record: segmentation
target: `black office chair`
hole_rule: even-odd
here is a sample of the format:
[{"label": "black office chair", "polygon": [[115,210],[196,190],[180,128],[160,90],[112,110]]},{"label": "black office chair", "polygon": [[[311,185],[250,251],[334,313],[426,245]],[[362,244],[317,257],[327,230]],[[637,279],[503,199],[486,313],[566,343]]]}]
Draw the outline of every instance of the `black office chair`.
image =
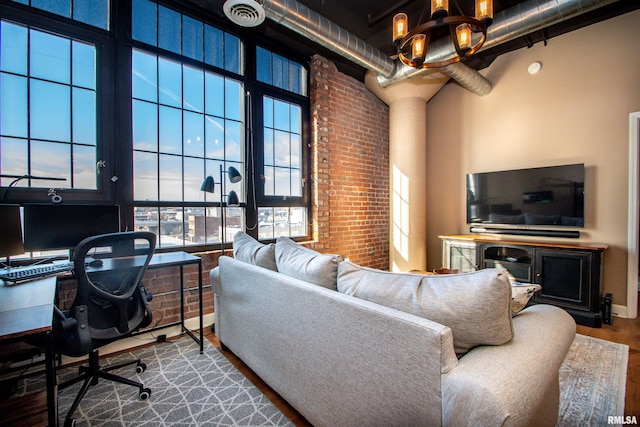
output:
[{"label": "black office chair", "polygon": [[54,338],[56,349],[60,354],[76,357],[89,355],[88,366],[80,366],[80,375],[59,385],[61,390],[80,381],[84,382],[65,418],[65,426],[74,425],[73,414],[91,385],[96,385],[101,378],[137,387],[140,399],[147,399],[152,391],[142,384],[111,373],[112,370],[135,364],[137,373],[145,372],[146,366],[140,359],[104,368],[100,368],[98,348],[111,342],[118,340],[151,323],[152,315],[149,305],[151,294],[146,291],[142,283],[142,278],[154,253],[157,238],[152,232],[124,232],[100,235],[88,238],[79,243],[74,252],[74,268],[77,281],[77,292],[71,308],[67,311],[55,310],[54,321]]}]

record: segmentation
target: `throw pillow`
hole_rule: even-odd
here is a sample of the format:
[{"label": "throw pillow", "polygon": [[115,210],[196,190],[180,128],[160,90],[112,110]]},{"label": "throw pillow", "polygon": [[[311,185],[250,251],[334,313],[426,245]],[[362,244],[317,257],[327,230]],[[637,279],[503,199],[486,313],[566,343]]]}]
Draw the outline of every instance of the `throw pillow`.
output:
[{"label": "throw pillow", "polygon": [[262,244],[247,234],[239,230],[234,236],[233,241],[233,253],[235,258],[241,261],[245,262],[275,271],[278,271],[275,259],[275,244]]},{"label": "throw pillow", "polygon": [[479,345],[501,345],[513,339],[510,305],[511,299],[511,288],[505,273],[496,269],[485,269],[470,273],[446,275],[423,275],[386,272],[363,267],[347,261],[340,264],[338,274],[338,291],[426,318],[451,328],[453,337],[455,352],[460,355]]},{"label": "throw pillow", "polygon": [[514,281],[511,282],[512,296],[511,309],[512,315],[516,315],[525,308],[527,304],[530,299],[535,293],[541,289],[541,285],[537,284],[520,283]]},{"label": "throw pillow", "polygon": [[512,288],[512,293],[511,310],[512,316],[514,316],[524,309],[529,300],[535,293],[541,289],[541,286],[537,284],[524,284],[517,282],[514,276],[499,262],[495,262],[495,268],[502,271],[508,278]]},{"label": "throw pillow", "polygon": [[333,290],[337,290],[337,274],[338,264],[343,260],[339,255],[323,254],[300,245],[286,237],[280,237],[276,240],[275,249],[275,254],[278,271],[289,276]]}]

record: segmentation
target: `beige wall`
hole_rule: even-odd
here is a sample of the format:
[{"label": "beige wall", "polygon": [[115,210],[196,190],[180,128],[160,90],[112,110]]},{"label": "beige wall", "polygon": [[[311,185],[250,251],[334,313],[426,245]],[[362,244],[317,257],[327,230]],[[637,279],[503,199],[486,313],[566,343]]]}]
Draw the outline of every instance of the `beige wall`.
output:
[{"label": "beige wall", "polygon": [[[585,199],[585,227],[580,240],[587,242],[603,242],[611,245],[605,254],[604,292],[613,292],[615,304],[626,306],[627,239],[629,114],[640,109],[640,10],[548,40],[548,45],[539,44],[500,56],[491,66],[481,72],[495,85],[493,91],[485,97],[477,96],[450,81],[427,105],[427,239],[429,270],[441,266],[440,242],[437,236],[443,234],[469,233],[465,215],[465,173],[575,163],[586,163]],[[526,70],[532,61],[540,61],[543,67],[537,75],[530,75]]]}]

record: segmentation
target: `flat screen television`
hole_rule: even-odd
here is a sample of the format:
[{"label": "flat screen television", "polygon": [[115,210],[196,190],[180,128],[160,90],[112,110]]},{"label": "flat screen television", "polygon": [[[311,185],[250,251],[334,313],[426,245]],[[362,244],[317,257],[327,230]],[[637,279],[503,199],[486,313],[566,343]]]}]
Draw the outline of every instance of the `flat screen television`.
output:
[{"label": "flat screen television", "polygon": [[467,222],[473,225],[520,229],[584,228],[584,184],[585,168],[583,163],[555,166],[468,174],[466,178],[467,202],[466,200]]},{"label": "flat screen television", "polygon": [[23,213],[24,219],[24,246],[27,251],[38,251],[65,249],[74,249],[80,241],[91,236],[119,231],[119,205],[54,204],[25,204]]}]

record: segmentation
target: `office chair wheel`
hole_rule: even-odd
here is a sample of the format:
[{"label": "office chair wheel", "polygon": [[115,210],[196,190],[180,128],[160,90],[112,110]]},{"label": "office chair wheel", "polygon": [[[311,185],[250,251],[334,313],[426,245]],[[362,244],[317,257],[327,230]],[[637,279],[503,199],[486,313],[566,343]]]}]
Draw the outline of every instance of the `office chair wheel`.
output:
[{"label": "office chair wheel", "polygon": [[140,362],[136,367],[136,372],[139,374],[143,373],[146,370],[147,366],[145,363]]},{"label": "office chair wheel", "polygon": [[147,388],[140,390],[139,396],[140,400],[146,400],[150,397],[151,391],[151,390]]}]

